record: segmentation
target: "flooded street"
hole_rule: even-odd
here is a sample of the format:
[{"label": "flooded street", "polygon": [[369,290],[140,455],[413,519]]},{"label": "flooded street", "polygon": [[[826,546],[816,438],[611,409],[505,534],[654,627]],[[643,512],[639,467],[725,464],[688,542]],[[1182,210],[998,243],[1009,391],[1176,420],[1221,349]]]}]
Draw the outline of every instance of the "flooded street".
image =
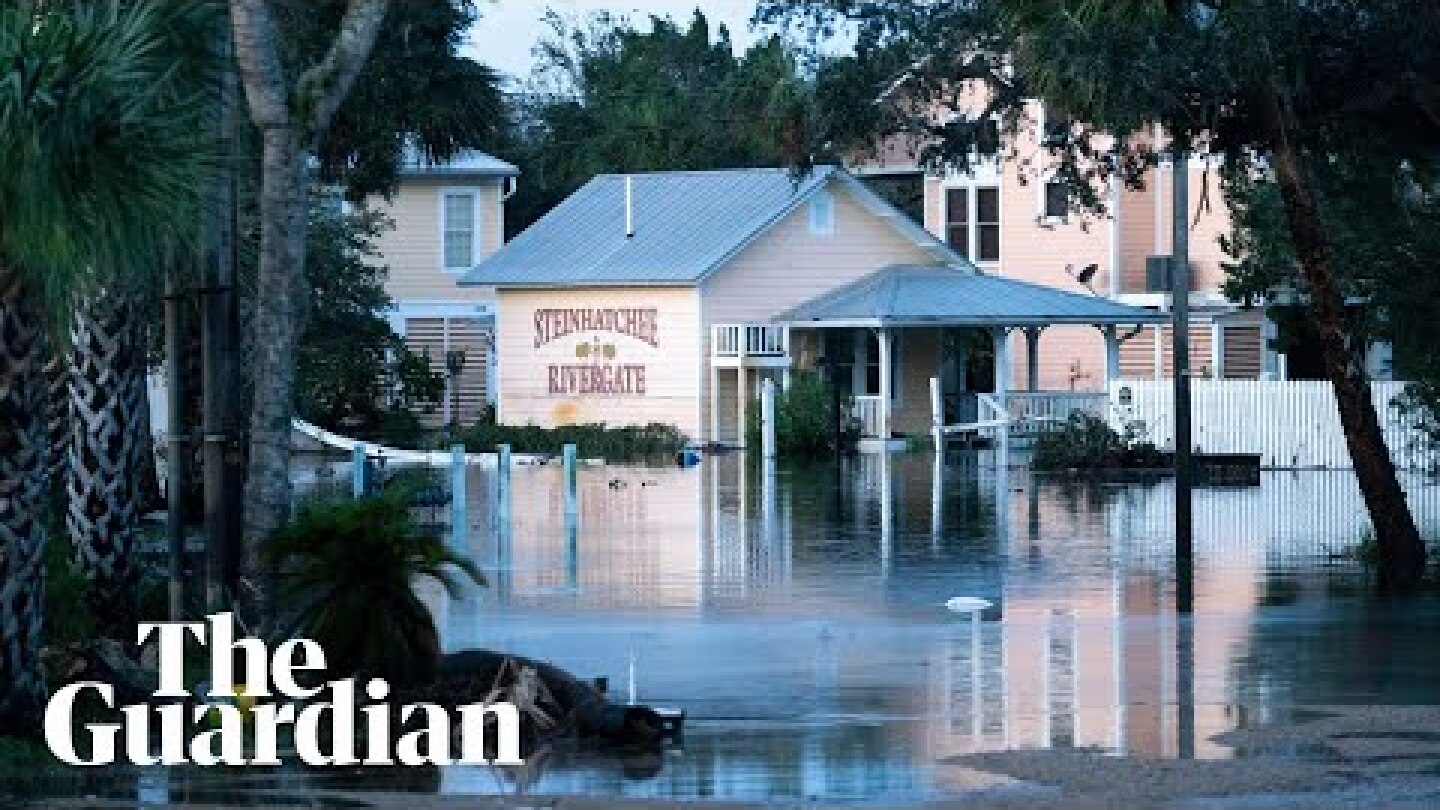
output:
[{"label": "flooded street", "polygon": [[[931,456],[861,457],[835,467],[771,469],[728,456],[694,468],[582,467],[575,517],[567,521],[559,467],[516,467],[505,521],[491,470],[472,469],[469,484],[470,552],[486,567],[491,586],[454,601],[428,594],[449,650],[486,646],[551,660],[582,677],[608,676],[614,697],[687,712],[685,745],[659,758],[625,762],[554,758],[530,770],[522,786],[486,768],[450,767],[440,781],[444,793],[556,793],[680,799],[917,801],[988,788],[1004,778],[945,761],[958,755],[1026,749],[1095,749],[1134,757],[1221,759],[1257,753],[1211,740],[1222,732],[1290,721],[1308,705],[1440,704],[1440,599],[1390,605],[1369,597],[1363,570],[1350,556],[1368,527],[1352,475],[1341,472],[1266,472],[1258,489],[1200,489],[1196,495],[1195,616],[1184,624],[1174,620],[1170,482],[1110,485],[1047,479],[1018,466],[998,475],[984,454],[935,463]],[[1418,479],[1406,482],[1424,534],[1440,531],[1440,489]],[[957,595],[994,603],[979,613],[955,614],[944,603]]]}]

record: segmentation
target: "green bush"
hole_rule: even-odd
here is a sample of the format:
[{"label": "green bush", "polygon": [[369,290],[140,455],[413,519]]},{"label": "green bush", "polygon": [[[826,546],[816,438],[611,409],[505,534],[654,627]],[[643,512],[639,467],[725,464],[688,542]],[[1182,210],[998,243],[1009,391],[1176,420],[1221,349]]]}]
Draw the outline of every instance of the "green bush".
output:
[{"label": "green bush", "polygon": [[268,562],[275,576],[280,636],[315,639],[325,651],[331,677],[367,676],[388,678],[394,684],[420,684],[431,680],[441,652],[438,632],[426,607],[415,595],[411,583],[422,576],[436,580],[453,596],[461,586],[457,572],[482,585],[485,579],[473,561],[451,550],[442,539],[419,529],[408,507],[406,488],[401,486],[380,496],[357,500],[317,501],[303,506],[293,521],[274,535],[267,548]]},{"label": "green bush", "polygon": [[1170,459],[1156,448],[1154,444],[1144,440],[1134,426],[1127,426],[1124,433],[1115,431],[1105,420],[1090,414],[1076,412],[1066,421],[1040,434],[1035,443],[1032,458],[1032,468],[1037,470],[1156,469],[1170,466]]},{"label": "green bush", "polygon": [[[836,401],[833,388],[820,374],[812,371],[793,371],[788,389],[777,391],[775,409],[776,453],[786,457],[814,459],[852,450],[858,442],[861,434],[860,424],[853,416],[853,401],[847,394],[840,397],[841,426],[838,449],[836,445],[835,410]],[[747,446],[757,449],[760,445],[760,408],[755,406],[748,409],[746,432]]]},{"label": "green bush", "polygon": [[603,424],[586,424],[545,428],[533,425],[517,426],[500,424],[488,415],[477,423],[460,431],[456,439],[471,452],[493,452],[497,445],[508,444],[515,453],[555,455],[561,453],[565,444],[576,444],[581,457],[603,459],[609,461],[670,460],[688,444],[689,438],[674,426],[658,424],[630,427],[610,427]]}]

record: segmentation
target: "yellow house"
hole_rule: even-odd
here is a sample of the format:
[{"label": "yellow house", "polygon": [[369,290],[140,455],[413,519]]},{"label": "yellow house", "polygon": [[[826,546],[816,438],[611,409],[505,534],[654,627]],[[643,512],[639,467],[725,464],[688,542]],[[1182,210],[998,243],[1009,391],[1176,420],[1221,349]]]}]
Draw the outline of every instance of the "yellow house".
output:
[{"label": "yellow house", "polygon": [[[701,441],[740,442],[749,404],[766,376],[783,383],[794,368],[823,368],[852,393],[866,435],[882,439],[904,434],[929,435],[932,417],[930,379],[940,378],[947,421],[973,420],[973,395],[993,393],[1010,407],[1051,409],[1075,405],[1073,392],[1044,393],[1032,374],[1024,392],[1011,392],[1010,335],[1034,335],[1052,323],[1091,327],[1091,349],[1111,375],[1118,375],[1120,342],[1138,326],[1164,320],[1156,311],[988,274],[842,170],[823,166],[800,177],[782,168],[598,176],[463,277],[461,287],[496,291],[496,405],[500,421],[515,424],[672,424]],[[1026,341],[1027,357],[1034,361],[1039,344]]]},{"label": "yellow house", "polygon": [[395,304],[388,316],[393,330],[404,339],[411,350],[429,356],[432,368],[446,377],[447,389],[439,410],[427,416],[433,424],[472,423],[494,392],[491,358],[495,292],[483,287],[461,287],[456,283],[463,274],[502,246],[504,238],[504,202],[514,192],[519,172],[514,165],[482,152],[464,151],[445,163],[431,162],[412,150],[404,156],[397,189],[389,198],[366,201],[370,207],[387,215],[393,225],[380,236],[376,247],[388,267],[387,290]]}]

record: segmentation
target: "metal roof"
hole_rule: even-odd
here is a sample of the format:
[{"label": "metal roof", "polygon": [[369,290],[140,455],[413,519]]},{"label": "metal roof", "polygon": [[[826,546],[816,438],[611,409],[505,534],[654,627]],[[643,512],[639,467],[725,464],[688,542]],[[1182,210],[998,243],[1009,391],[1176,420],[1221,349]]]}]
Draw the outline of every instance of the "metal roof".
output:
[{"label": "metal roof", "polygon": [[983,273],[975,269],[941,266],[891,265],[857,281],[821,295],[772,319],[777,322],[810,326],[914,325],[1015,326],[1062,324],[1136,324],[1168,321],[1168,316],[1158,311],[1125,305],[1098,296],[1073,293],[1033,283]]},{"label": "metal roof", "polygon": [[[799,178],[782,168],[666,172],[598,175],[461,279],[460,284],[520,287],[655,285],[689,285],[701,281],[827,184],[848,190],[862,205],[889,221],[940,262],[964,261],[846,172],[824,165]],[[634,236],[625,233],[625,187],[627,176],[630,182]]]},{"label": "metal roof", "polygon": [[519,175],[519,170],[515,165],[483,152],[472,150],[463,150],[455,154],[450,160],[441,162],[432,161],[413,145],[407,145],[404,150],[401,165],[401,174],[405,176],[437,176],[454,175],[511,177]]}]

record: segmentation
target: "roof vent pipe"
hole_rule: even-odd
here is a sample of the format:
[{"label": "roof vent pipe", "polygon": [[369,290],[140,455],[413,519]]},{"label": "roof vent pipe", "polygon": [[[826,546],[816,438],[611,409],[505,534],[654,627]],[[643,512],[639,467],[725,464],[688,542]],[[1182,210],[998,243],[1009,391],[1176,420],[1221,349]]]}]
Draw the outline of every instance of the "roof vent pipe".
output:
[{"label": "roof vent pipe", "polygon": [[633,237],[635,233],[634,229],[633,210],[633,187],[632,176],[625,176],[624,195],[625,233],[627,239]]}]

